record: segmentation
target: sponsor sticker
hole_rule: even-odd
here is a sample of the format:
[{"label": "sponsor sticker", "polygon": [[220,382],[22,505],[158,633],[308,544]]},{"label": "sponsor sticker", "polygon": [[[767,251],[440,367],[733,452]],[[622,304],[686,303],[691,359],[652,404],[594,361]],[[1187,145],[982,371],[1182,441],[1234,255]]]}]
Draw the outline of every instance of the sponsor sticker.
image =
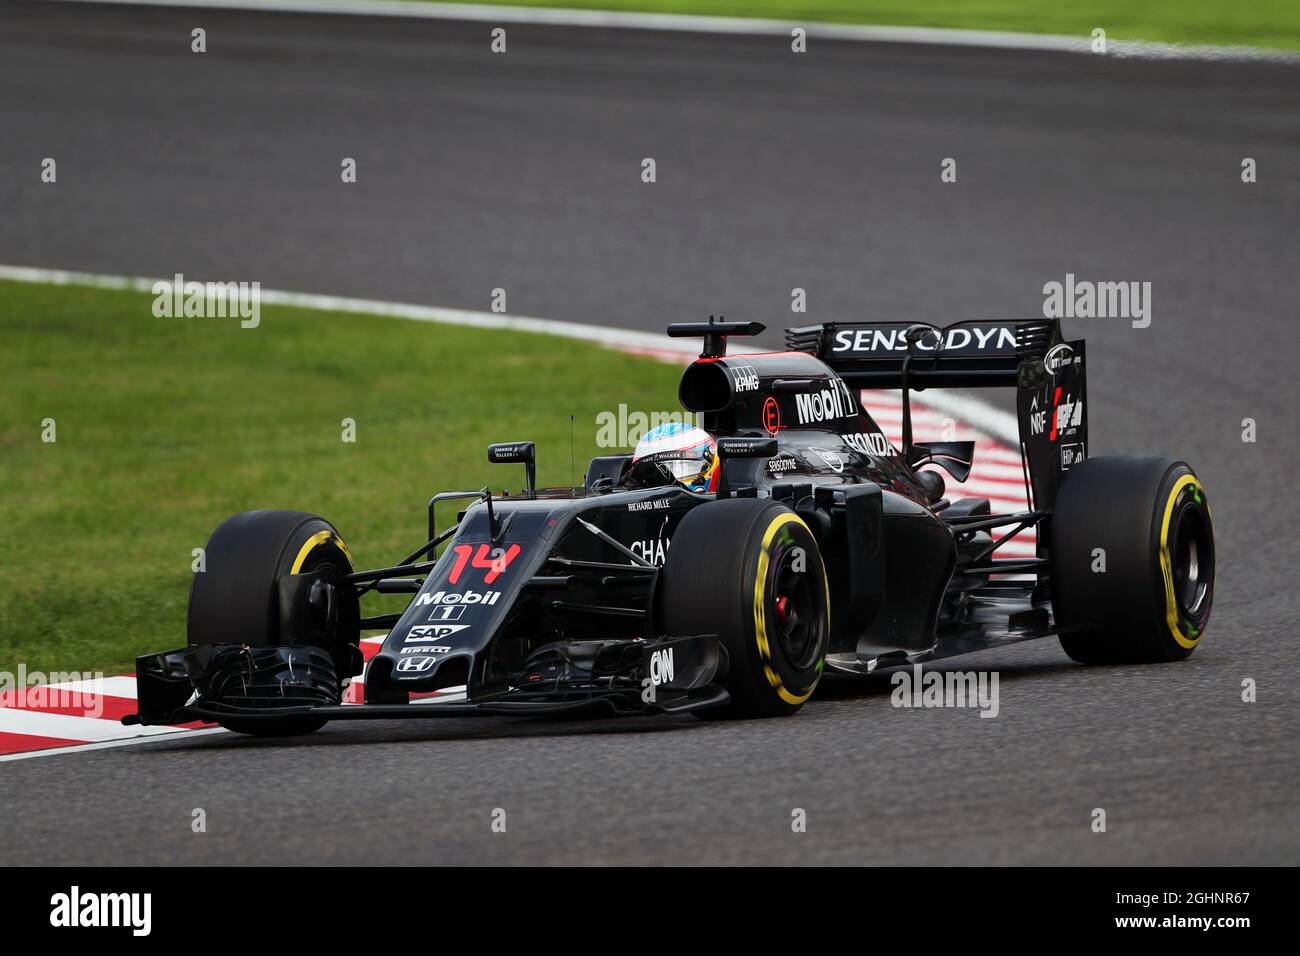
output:
[{"label": "sponsor sticker", "polygon": [[490,590],[480,592],[470,589],[463,591],[449,591],[443,590],[419,595],[415,602],[417,606],[432,605],[454,604],[475,605],[479,604],[487,606],[497,603],[501,592]]},{"label": "sponsor sticker", "polygon": [[858,432],[843,434],[839,436],[845,443],[855,450],[868,456],[885,457],[891,457],[893,452],[888,439],[884,434],[875,432]]},{"label": "sponsor sticker", "polygon": [[835,379],[824,388],[816,391],[803,393],[796,395],[796,412],[800,424],[810,424],[844,419],[857,414],[857,405],[843,380]]},{"label": "sponsor sticker", "polygon": [[836,473],[842,473],[844,469],[844,460],[840,455],[833,451],[822,449],[808,449],[809,453],[820,459],[824,464],[824,466],[829,468]]},{"label": "sponsor sticker", "polygon": [[636,501],[628,503],[627,510],[630,512],[641,512],[666,509],[670,507],[671,501],[667,498],[660,498],[644,501]]},{"label": "sponsor sticker", "polygon": [[650,679],[653,686],[659,686],[672,682],[674,675],[674,649],[670,647],[652,652],[649,665]]},{"label": "sponsor sticker", "polygon": [[407,635],[406,643],[443,640],[452,635],[468,629],[469,625],[418,625],[410,628]]},{"label": "sponsor sticker", "polygon": [[732,376],[735,393],[743,393],[757,390],[759,386],[759,376],[755,367],[748,364],[728,366]]},{"label": "sponsor sticker", "polygon": [[[962,326],[948,330],[941,344],[938,330],[918,337],[913,346],[919,353],[940,351],[946,355],[970,355],[1014,353],[1017,343],[1016,329],[1012,324]],[[896,325],[883,327],[870,327],[838,330],[833,337],[832,351],[837,354],[856,354],[865,356],[888,353],[907,353],[906,327]]]},{"label": "sponsor sticker", "polygon": [[660,538],[632,542],[628,547],[632,552],[655,567],[663,567],[666,560],[666,554],[670,544],[670,539]]},{"label": "sponsor sticker", "polygon": [[1072,363],[1074,356],[1074,351],[1070,345],[1062,343],[1049,350],[1044,357],[1043,362],[1044,368],[1050,376],[1054,376],[1065,366]]},{"label": "sponsor sticker", "polygon": [[770,434],[775,436],[781,428],[781,416],[779,404],[774,396],[768,396],[765,400],[762,412],[763,425]]},{"label": "sponsor sticker", "polygon": [[1078,464],[1085,460],[1086,456],[1084,445],[1083,443],[1070,443],[1061,445],[1060,456],[1062,470],[1067,470],[1074,465]]},{"label": "sponsor sticker", "polygon": [[798,462],[792,455],[784,452],[768,460],[767,467],[769,474],[777,476],[794,471],[798,468]]}]

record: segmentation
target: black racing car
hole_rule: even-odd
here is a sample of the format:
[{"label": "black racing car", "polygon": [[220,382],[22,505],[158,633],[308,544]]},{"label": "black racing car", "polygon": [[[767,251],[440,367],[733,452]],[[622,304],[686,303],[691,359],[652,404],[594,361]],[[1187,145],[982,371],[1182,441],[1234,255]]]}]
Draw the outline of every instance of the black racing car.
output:
[{"label": "black racing car", "polygon": [[[961,322],[944,328],[900,323],[841,323],[790,329],[787,351],[727,355],[727,337],[759,334],[761,324],[713,321],[669,326],[669,336],[704,336],[703,353],[682,374],[679,400],[717,440],[717,490],[693,491],[674,475],[672,454],[594,458],[581,488],[535,489],[535,445],[520,441],[489,447],[489,462],[524,464],[528,485],[523,493],[443,492],[430,499],[428,541],[391,567],[357,572],[338,530],[318,516],[288,511],[252,511],[233,516],[215,530],[190,593],[187,648],[137,658],[139,712],[124,722],[157,725],[202,719],[257,736],[311,732],[332,719],[594,712],[615,715],[697,711],[707,715],[792,715],[812,695],[824,670],[860,673],[1055,634],[1070,657],[1087,664],[1183,660],[1197,647],[1210,614],[1215,567],[1213,529],[1204,489],[1186,463],[1163,457],[1088,457],[1084,343],[1063,341],[1059,321]],[[909,396],[915,388],[1015,386],[1029,511],[994,515],[986,498],[949,496],[935,465],[960,484],[972,469],[973,442],[913,442]],[[862,386],[903,389],[902,448],[896,448],[858,402]],[[383,629],[389,634],[364,670],[364,704],[341,704],[346,683],[362,673],[361,632]],[[369,592],[413,594],[404,613],[364,617],[360,600]],[[999,559],[999,547],[1031,527],[1037,534],[1035,558]],[[456,498],[466,503],[453,527],[435,528],[435,505]],[[464,700],[442,700],[431,692],[464,685]]]}]

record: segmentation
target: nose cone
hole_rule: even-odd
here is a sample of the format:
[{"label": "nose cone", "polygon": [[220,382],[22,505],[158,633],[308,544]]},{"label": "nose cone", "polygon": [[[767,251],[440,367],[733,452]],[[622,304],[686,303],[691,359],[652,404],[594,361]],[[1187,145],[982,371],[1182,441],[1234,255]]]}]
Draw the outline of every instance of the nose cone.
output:
[{"label": "nose cone", "polygon": [[366,671],[366,696],[368,701],[404,702],[411,693],[427,693],[450,687],[467,685],[475,655],[467,651],[456,651],[443,647],[420,648],[408,646],[401,649],[404,653],[392,654],[386,652],[373,658]]}]

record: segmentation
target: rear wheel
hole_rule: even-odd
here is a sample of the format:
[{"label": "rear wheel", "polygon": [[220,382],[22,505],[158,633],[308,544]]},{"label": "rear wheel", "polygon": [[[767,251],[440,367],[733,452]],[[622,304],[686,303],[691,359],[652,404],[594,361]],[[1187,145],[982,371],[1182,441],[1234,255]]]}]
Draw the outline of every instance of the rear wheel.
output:
[{"label": "rear wheel", "polygon": [[1114,456],[1088,460],[1068,471],[1059,491],[1051,523],[1051,579],[1056,623],[1073,629],[1060,637],[1062,647],[1073,660],[1089,664],[1147,663],[1186,659],[1198,645],[1211,613],[1215,570],[1214,534],[1207,498],[1198,478],[1184,462],[1158,458]]},{"label": "rear wheel", "polygon": [[726,649],[729,666],[722,682],[732,698],[727,707],[705,712],[705,716],[780,716],[795,713],[813,692],[821,675],[829,636],[829,593],[824,567],[815,538],[799,516],[780,503],[750,498],[733,498],[701,505],[684,516],[675,533],[656,594],[657,632],[664,634],[716,634]]},{"label": "rear wheel", "polygon": [[[348,550],[332,524],[314,515],[295,511],[263,510],[239,513],[221,524],[210,538],[204,552],[204,570],[193,575],[187,621],[188,643],[193,645],[237,643],[259,648],[281,644],[278,582],[283,575],[320,571],[347,574],[353,570]],[[315,732],[328,721],[319,717],[230,718],[219,722],[226,729],[255,736],[291,736]],[[347,659],[345,644],[359,640],[357,601],[352,591],[339,590],[338,628],[326,650],[340,663]]]}]

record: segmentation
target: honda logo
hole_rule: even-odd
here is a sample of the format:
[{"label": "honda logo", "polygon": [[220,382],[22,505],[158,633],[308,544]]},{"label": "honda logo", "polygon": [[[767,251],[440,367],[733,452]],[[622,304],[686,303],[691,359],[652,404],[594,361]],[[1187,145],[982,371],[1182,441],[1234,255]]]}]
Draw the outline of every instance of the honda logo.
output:
[{"label": "honda logo", "polygon": [[436,663],[436,659],[431,657],[411,657],[400,659],[396,665],[396,671],[404,673],[424,673],[432,669]]}]

